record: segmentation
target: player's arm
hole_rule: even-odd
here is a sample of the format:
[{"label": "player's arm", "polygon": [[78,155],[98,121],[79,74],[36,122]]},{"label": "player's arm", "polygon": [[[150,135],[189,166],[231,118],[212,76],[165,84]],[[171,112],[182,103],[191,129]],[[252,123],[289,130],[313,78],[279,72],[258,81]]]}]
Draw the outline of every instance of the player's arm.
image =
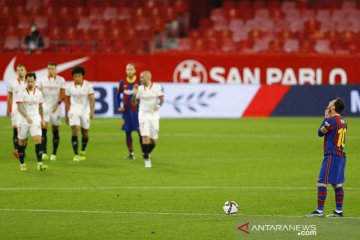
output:
[{"label": "player's arm", "polygon": [[41,102],[39,105],[39,112],[41,119],[41,124],[43,125],[44,120],[43,116],[44,116],[43,104]]},{"label": "player's arm", "polygon": [[7,117],[9,117],[11,112],[11,109],[13,101],[13,94],[12,92],[8,92],[7,103]]},{"label": "player's arm", "polygon": [[52,108],[52,112],[54,113],[58,108],[64,100],[65,98],[65,89],[60,89],[59,100],[58,99],[57,103],[54,104]]},{"label": "player's arm", "polygon": [[160,96],[159,99],[159,105],[162,106],[164,102],[164,96]]},{"label": "player's arm", "polygon": [[321,137],[327,134],[328,132],[328,131],[323,125],[319,128],[318,132],[318,136]]},{"label": "player's arm", "polygon": [[68,125],[69,122],[68,113],[70,109],[70,96],[67,96],[66,94],[65,99],[65,120]]},{"label": "player's arm", "polygon": [[90,94],[89,96],[90,102],[90,118],[93,118],[94,114],[95,103],[95,99],[94,94]]},{"label": "player's arm", "polygon": [[333,118],[325,118],[323,122],[318,130],[318,136],[321,137],[325,135],[329,132],[334,128]]},{"label": "player's arm", "polygon": [[131,104],[134,105],[138,105],[139,101],[138,90],[137,86],[135,89],[134,87],[133,97],[132,95]]},{"label": "player's arm", "polygon": [[40,81],[37,81],[36,86],[36,88],[40,90],[42,92],[43,92],[43,88],[44,89],[42,84],[42,80],[38,80]]},{"label": "player's arm", "polygon": [[163,104],[164,102],[164,96],[162,95],[163,96],[159,96],[158,99],[159,99],[158,104],[154,106],[154,111],[158,111]]},{"label": "player's arm", "polygon": [[18,111],[26,120],[29,124],[32,124],[33,122],[31,118],[27,115],[23,102],[17,102],[17,107]]},{"label": "player's arm", "polygon": [[333,127],[331,117],[331,112],[329,108],[326,108],[324,116],[325,116],[325,120],[324,118],[323,122],[318,130],[318,136],[321,137],[327,134],[332,128]]},{"label": "player's arm", "polygon": [[124,82],[120,81],[118,89],[116,96],[116,98],[117,108],[119,112],[124,112],[124,107],[123,105],[122,107],[123,103],[121,100],[121,95],[122,95],[124,90],[123,83]]},{"label": "player's arm", "polygon": [[44,124],[44,117],[43,102],[43,94],[40,94],[39,103],[39,112],[41,119],[41,126],[45,125]]}]

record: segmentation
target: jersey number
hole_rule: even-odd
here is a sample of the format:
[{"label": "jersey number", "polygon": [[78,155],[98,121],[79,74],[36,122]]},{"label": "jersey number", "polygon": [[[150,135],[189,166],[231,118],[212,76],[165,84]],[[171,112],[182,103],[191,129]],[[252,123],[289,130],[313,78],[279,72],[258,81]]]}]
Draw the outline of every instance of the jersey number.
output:
[{"label": "jersey number", "polygon": [[337,147],[341,147],[341,145],[344,149],[345,145],[345,134],[347,129],[346,128],[342,128],[338,130],[339,137],[338,138]]}]

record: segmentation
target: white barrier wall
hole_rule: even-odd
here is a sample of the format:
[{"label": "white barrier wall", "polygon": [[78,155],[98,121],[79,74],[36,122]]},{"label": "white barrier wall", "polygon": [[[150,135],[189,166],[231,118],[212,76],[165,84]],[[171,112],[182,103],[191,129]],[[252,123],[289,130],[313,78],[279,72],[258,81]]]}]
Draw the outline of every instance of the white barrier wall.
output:
[{"label": "white barrier wall", "polygon": [[[210,84],[163,83],[162,85],[165,96],[165,103],[160,110],[160,114],[162,118],[230,118],[251,117],[286,116],[321,116],[324,108],[330,100],[339,97],[343,98],[347,106],[344,112],[344,116],[360,116],[360,85],[334,86],[282,86],[248,85]],[[120,117],[121,115],[117,110],[116,98],[118,83],[112,82],[93,82],[96,100],[95,109],[96,117]],[[0,116],[6,116],[6,99],[7,89],[4,83],[0,80]]]},{"label": "white barrier wall", "polygon": [[[161,107],[160,112],[161,117],[166,118],[240,118],[260,87],[255,85],[243,86],[211,84],[181,84],[163,83],[162,85],[165,96],[165,104]],[[116,101],[116,94],[118,83],[93,82],[95,93],[96,104],[95,107],[97,117],[109,117],[122,116],[117,112]],[[6,101],[0,101],[0,115],[3,116],[6,114]],[[4,82],[0,82],[0,96],[8,94]]]},{"label": "white barrier wall", "polygon": [[[185,84],[172,84],[167,83],[162,85],[165,96],[165,104],[161,107],[160,112],[161,117],[166,118],[240,118],[242,115],[260,87],[261,86],[233,86],[214,84],[197,84],[193,85]],[[118,85],[115,83],[93,83],[95,92],[96,104],[95,108],[97,116],[104,117],[111,117],[119,115],[116,110],[116,90]]]}]

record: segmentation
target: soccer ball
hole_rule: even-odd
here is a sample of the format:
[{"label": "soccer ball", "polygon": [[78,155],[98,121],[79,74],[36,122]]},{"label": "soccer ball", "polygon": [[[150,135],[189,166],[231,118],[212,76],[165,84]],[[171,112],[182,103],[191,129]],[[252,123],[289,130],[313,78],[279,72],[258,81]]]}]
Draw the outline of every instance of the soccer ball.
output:
[{"label": "soccer ball", "polygon": [[223,209],[226,215],[229,215],[234,214],[238,212],[238,204],[235,202],[231,200],[224,202],[224,204]]}]

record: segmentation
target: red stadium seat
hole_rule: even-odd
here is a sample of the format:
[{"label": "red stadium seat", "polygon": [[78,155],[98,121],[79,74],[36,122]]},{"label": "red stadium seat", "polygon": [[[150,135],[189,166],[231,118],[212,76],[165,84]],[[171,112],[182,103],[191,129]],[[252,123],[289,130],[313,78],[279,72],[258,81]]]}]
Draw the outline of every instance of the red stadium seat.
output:
[{"label": "red stadium seat", "polygon": [[77,29],[82,30],[86,29],[90,29],[92,27],[92,23],[91,19],[87,18],[88,17],[84,17],[80,19],[79,20],[77,25]]},{"label": "red stadium seat", "polygon": [[296,2],[294,1],[284,1],[283,3],[282,1],[281,7],[282,11],[286,13],[287,11],[296,9],[297,8],[296,6]]},{"label": "red stadium seat", "polygon": [[214,30],[219,31],[220,31],[224,30],[228,28],[228,21],[224,18],[220,19],[218,19],[214,21],[214,27],[213,25]]},{"label": "red stadium seat", "polygon": [[104,29],[98,29],[93,36],[96,41],[102,41],[107,40],[107,38],[106,33]]},{"label": "red stadium seat", "polygon": [[3,49],[7,52],[11,51],[12,52],[18,50],[20,46],[20,42],[19,38],[18,38],[15,36],[12,36],[5,38]]},{"label": "red stadium seat", "polygon": [[103,19],[106,20],[112,19],[116,19],[118,15],[117,8],[113,7],[108,7],[104,9],[103,15]]},{"label": "red stadium seat", "polygon": [[235,1],[233,0],[224,0],[222,4],[222,8],[226,9],[235,8],[236,6]]},{"label": "red stadium seat", "polygon": [[206,50],[208,52],[213,53],[220,52],[221,50],[221,46],[222,42],[215,38],[209,38],[207,39],[203,39],[203,42],[206,42],[206,44],[204,47],[203,45],[201,49],[199,46],[196,51],[201,51]]},{"label": "red stadium seat", "polygon": [[315,10],[313,9],[304,9],[306,10],[301,11],[301,18],[303,22],[308,21],[314,20],[315,18]]},{"label": "red stadium seat", "polygon": [[268,9],[259,9],[255,11],[255,19],[260,20],[268,20],[270,16],[270,13]]},{"label": "red stadium seat", "polygon": [[212,10],[211,13],[210,19],[215,22],[219,20],[225,19],[225,14],[223,9],[220,9],[216,8]]},{"label": "red stadium seat", "polygon": [[264,0],[253,0],[253,7],[255,10],[264,9],[266,8],[266,5]]},{"label": "red stadium seat", "polygon": [[322,9],[318,11],[316,15],[316,20],[320,22],[323,22],[330,21],[331,17],[331,11],[326,9]]},{"label": "red stadium seat", "polygon": [[57,40],[62,38],[61,33],[61,31],[59,27],[53,27],[52,29],[51,27],[49,34],[49,38],[52,40]]},{"label": "red stadium seat", "polygon": [[235,52],[236,50],[236,44],[231,40],[233,39],[227,38],[222,41],[221,51],[224,52],[228,53],[231,52]]},{"label": "red stadium seat", "polygon": [[328,40],[317,40],[315,44],[314,49],[317,53],[320,53],[329,54],[333,52],[330,47],[330,41]]},{"label": "red stadium seat", "polygon": [[178,41],[177,47],[176,49],[180,51],[190,51],[192,46],[191,45],[191,39],[187,38],[180,38]]},{"label": "red stadium seat", "polygon": [[132,12],[130,8],[120,8],[118,11],[118,19],[121,20],[130,20],[132,17]]},{"label": "red stadium seat", "polygon": [[90,10],[89,15],[89,19],[102,19],[103,15],[103,9],[99,7],[92,7]]},{"label": "red stadium seat", "polygon": [[20,29],[26,29],[30,30],[30,27],[32,23],[32,20],[26,17],[22,16],[21,15],[18,19],[18,21],[17,28]]},{"label": "red stadium seat", "polygon": [[225,8],[224,11],[225,18],[229,20],[240,18],[240,14],[239,9],[238,9],[234,7],[230,8]]},{"label": "red stadium seat", "polygon": [[299,50],[299,41],[296,39],[289,39],[285,40],[283,47],[283,51],[287,53],[289,53],[298,52]]},{"label": "red stadium seat", "polygon": [[248,37],[248,35],[246,31],[242,29],[243,30],[238,30],[234,32],[233,32],[232,36],[232,40],[237,43],[238,43],[243,40],[246,40]]},{"label": "red stadium seat", "polygon": [[39,29],[41,30],[43,29],[47,29],[48,25],[48,23],[47,18],[38,16],[36,18],[35,16],[34,22],[35,26]]},{"label": "red stadium seat", "polygon": [[105,29],[105,21],[102,19],[93,19],[91,20],[91,24],[90,28],[93,30],[96,30]]},{"label": "red stadium seat", "polygon": [[269,41],[261,39],[259,39],[255,41],[252,49],[253,52],[266,52],[269,48]]},{"label": "red stadium seat", "polygon": [[357,4],[356,1],[343,1],[342,4],[342,9],[346,10],[355,9],[357,8]]}]

